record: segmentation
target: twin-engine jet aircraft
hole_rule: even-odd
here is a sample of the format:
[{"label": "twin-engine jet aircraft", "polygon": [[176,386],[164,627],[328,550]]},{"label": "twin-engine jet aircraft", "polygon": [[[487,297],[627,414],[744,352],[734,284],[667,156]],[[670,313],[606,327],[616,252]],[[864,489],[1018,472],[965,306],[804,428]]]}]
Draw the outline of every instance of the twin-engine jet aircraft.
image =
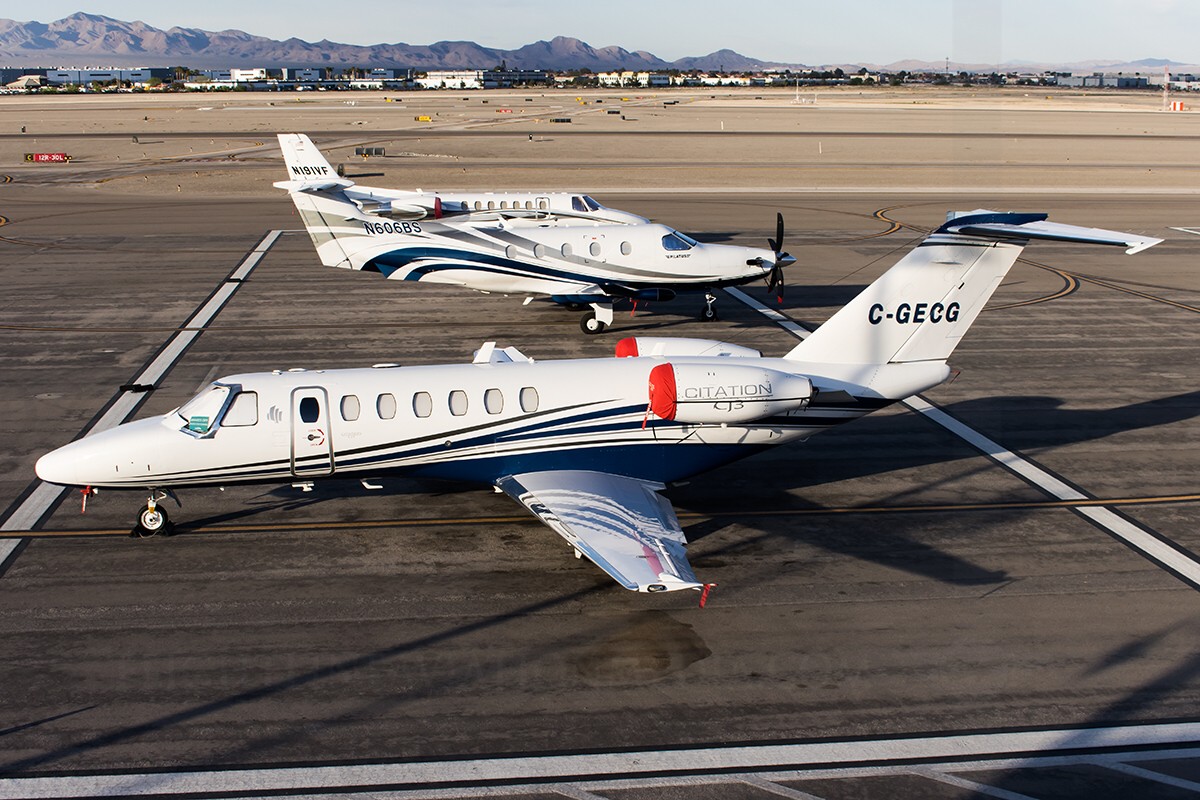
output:
[{"label": "twin-engine jet aircraft", "polygon": [[305,134],[278,134],[290,179],[273,184],[289,192],[324,266],[377,272],[390,279],[450,284],[486,292],[548,296],[569,308],[592,308],[581,320],[581,329],[594,335],[612,324],[614,300],[666,301],[685,291],[706,294],[701,319],[716,319],[712,289],[764,279],[782,289],[784,267],[796,260],[782,251],[783,223],[781,215],[769,249],[701,243],[683,233],[630,213],[603,207],[587,195],[556,193],[450,193],[412,192],[360,186],[338,175]]},{"label": "twin-engine jet aircraft", "polygon": [[665,486],[782,443],[801,440],[941,384],[951,373],[946,360],[1031,238],[1121,246],[1133,254],[1162,240],[1135,235],[1045,222],[1046,215],[978,211],[952,217],[815,332],[781,358],[765,358],[746,347],[699,339],[625,339],[616,347],[618,358],[533,362],[514,349],[485,344],[471,364],[257,373],[224,377],[171,413],[121,425],[80,439],[42,457],[35,468],[41,479],[57,484],[148,491],[138,526],[144,534],[164,530],[168,521],[161,502],[173,488],[240,483],[310,482],[322,478],[406,474],[489,483],[511,496],[627,589],[648,592],[706,588],[687,563],[683,531],[668,500],[658,494]]}]

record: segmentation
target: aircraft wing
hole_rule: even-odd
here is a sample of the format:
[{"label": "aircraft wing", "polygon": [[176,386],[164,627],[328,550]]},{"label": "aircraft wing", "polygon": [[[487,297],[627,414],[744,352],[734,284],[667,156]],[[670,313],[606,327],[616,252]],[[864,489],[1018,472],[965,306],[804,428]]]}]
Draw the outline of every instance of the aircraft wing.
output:
[{"label": "aircraft wing", "polygon": [[514,498],[628,590],[653,592],[705,588],[698,582],[686,557],[686,539],[671,504],[658,493],[664,485],[607,473],[577,470],[560,470],[506,476],[497,481],[497,487]]}]

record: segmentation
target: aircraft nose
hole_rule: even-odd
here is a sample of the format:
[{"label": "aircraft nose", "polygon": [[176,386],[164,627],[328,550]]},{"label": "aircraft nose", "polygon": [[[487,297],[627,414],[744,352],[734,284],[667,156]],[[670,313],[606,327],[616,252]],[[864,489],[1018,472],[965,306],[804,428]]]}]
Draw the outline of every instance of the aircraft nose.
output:
[{"label": "aircraft nose", "polygon": [[70,452],[72,446],[68,445],[50,452],[39,458],[35,465],[35,473],[41,480],[51,483],[62,485],[82,485],[77,479],[77,471],[78,459]]}]

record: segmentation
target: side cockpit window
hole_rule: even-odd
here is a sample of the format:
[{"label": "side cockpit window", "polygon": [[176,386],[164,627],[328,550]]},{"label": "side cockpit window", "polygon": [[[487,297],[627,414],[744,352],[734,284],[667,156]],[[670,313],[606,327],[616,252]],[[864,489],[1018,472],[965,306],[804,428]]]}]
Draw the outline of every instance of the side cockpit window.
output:
[{"label": "side cockpit window", "polygon": [[695,242],[677,232],[673,232],[666,235],[662,238],[662,244],[665,250],[670,251],[685,251],[691,249]]},{"label": "side cockpit window", "polygon": [[257,425],[258,420],[258,397],[257,392],[249,391],[244,391],[239,393],[233,398],[220,423],[224,427],[245,427]]},{"label": "side cockpit window", "polygon": [[585,213],[589,210],[584,201],[583,197],[579,196],[572,196],[572,210],[576,212]]},{"label": "side cockpit window", "polygon": [[586,207],[592,212],[598,211],[602,208],[599,203],[589,196],[586,195],[581,198]]}]

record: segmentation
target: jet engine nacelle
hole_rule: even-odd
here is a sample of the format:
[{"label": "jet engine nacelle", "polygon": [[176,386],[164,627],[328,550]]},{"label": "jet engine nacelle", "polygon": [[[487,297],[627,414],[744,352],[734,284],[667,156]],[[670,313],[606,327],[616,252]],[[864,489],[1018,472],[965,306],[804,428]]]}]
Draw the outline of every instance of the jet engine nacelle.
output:
[{"label": "jet engine nacelle", "polygon": [[762,352],[749,348],[714,340],[686,338],[656,337],[631,337],[620,340],[616,346],[615,357],[662,356],[714,356],[737,357],[762,357]]},{"label": "jet engine nacelle", "polygon": [[686,423],[745,423],[805,407],[812,396],[812,385],[808,378],[761,367],[733,363],[716,365],[698,364],[673,364],[668,362],[655,366],[650,372],[648,389],[650,409],[659,418]]}]

